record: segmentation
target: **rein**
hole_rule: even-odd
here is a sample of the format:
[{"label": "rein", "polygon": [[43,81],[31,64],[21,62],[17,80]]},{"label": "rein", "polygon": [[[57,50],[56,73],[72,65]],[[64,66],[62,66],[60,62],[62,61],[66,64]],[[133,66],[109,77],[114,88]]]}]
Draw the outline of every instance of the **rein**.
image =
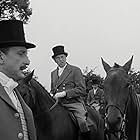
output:
[{"label": "rein", "polygon": [[51,106],[49,110],[51,111],[55,108],[59,101],[59,100],[60,99],[56,98],[56,102]]}]

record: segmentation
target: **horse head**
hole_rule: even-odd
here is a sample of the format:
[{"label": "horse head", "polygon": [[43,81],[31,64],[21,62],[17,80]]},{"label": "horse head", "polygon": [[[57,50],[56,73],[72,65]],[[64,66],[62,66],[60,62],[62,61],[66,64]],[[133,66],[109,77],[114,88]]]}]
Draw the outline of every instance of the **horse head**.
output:
[{"label": "horse head", "polygon": [[108,131],[108,132],[112,133],[118,137],[121,137],[117,135],[120,134],[124,131],[124,127],[126,122],[126,112],[128,108],[128,103],[130,99],[130,79],[128,73],[131,67],[133,56],[132,57],[127,63],[126,63],[122,66],[121,66],[115,62],[113,67],[112,67],[103,60],[103,58],[101,58],[104,69],[106,73],[106,76],[104,80],[104,95],[106,103],[106,113],[105,122],[106,128]]}]

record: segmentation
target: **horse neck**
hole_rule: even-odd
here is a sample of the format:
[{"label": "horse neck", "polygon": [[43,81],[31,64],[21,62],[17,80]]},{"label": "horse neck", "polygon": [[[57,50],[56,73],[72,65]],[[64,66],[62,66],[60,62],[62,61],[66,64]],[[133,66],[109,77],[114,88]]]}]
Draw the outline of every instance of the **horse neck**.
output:
[{"label": "horse neck", "polygon": [[136,133],[137,119],[137,107],[136,94],[135,93],[131,93],[130,96],[130,100],[128,106],[126,117],[127,121],[126,126],[126,131],[129,136],[129,139],[133,139],[134,140],[135,138]]},{"label": "horse neck", "polygon": [[61,116],[63,116],[63,117],[68,115],[68,113],[66,109],[60,105],[55,104],[55,101],[48,92],[38,81],[34,80],[32,80],[31,83],[31,85],[35,92],[36,97],[35,98],[35,108],[38,109],[34,112],[39,111],[41,110],[47,112],[45,113],[49,115],[53,114],[53,117],[54,115],[55,117],[54,113],[55,114],[59,115],[58,114]]},{"label": "horse neck", "polygon": [[[135,120],[134,117],[136,117],[135,113],[136,114],[137,111],[137,103],[136,94],[132,92],[131,94],[130,92],[130,99],[128,105],[127,114],[128,118],[133,118],[133,120]],[[132,111],[134,113],[133,115],[132,116]]]},{"label": "horse neck", "polygon": [[49,92],[37,81],[33,79],[32,78],[31,84],[34,89],[36,93],[36,101],[37,99],[40,104],[41,104],[41,103],[47,107],[48,109],[55,103],[54,99],[50,96]]}]

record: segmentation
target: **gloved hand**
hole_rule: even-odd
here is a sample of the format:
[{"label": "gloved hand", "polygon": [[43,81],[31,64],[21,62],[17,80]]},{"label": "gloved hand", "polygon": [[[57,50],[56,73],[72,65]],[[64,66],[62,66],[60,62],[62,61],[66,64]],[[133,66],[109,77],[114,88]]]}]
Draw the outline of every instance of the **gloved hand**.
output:
[{"label": "gloved hand", "polygon": [[59,92],[54,95],[54,97],[55,99],[65,97],[66,96],[66,92],[64,91],[60,92]]}]

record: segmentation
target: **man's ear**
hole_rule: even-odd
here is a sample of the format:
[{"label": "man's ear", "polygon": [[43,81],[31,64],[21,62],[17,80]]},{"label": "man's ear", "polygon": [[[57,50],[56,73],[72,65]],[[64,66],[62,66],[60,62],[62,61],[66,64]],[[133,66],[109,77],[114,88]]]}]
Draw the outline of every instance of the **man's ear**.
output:
[{"label": "man's ear", "polygon": [[0,64],[3,64],[4,62],[5,55],[1,50],[0,52]]}]

